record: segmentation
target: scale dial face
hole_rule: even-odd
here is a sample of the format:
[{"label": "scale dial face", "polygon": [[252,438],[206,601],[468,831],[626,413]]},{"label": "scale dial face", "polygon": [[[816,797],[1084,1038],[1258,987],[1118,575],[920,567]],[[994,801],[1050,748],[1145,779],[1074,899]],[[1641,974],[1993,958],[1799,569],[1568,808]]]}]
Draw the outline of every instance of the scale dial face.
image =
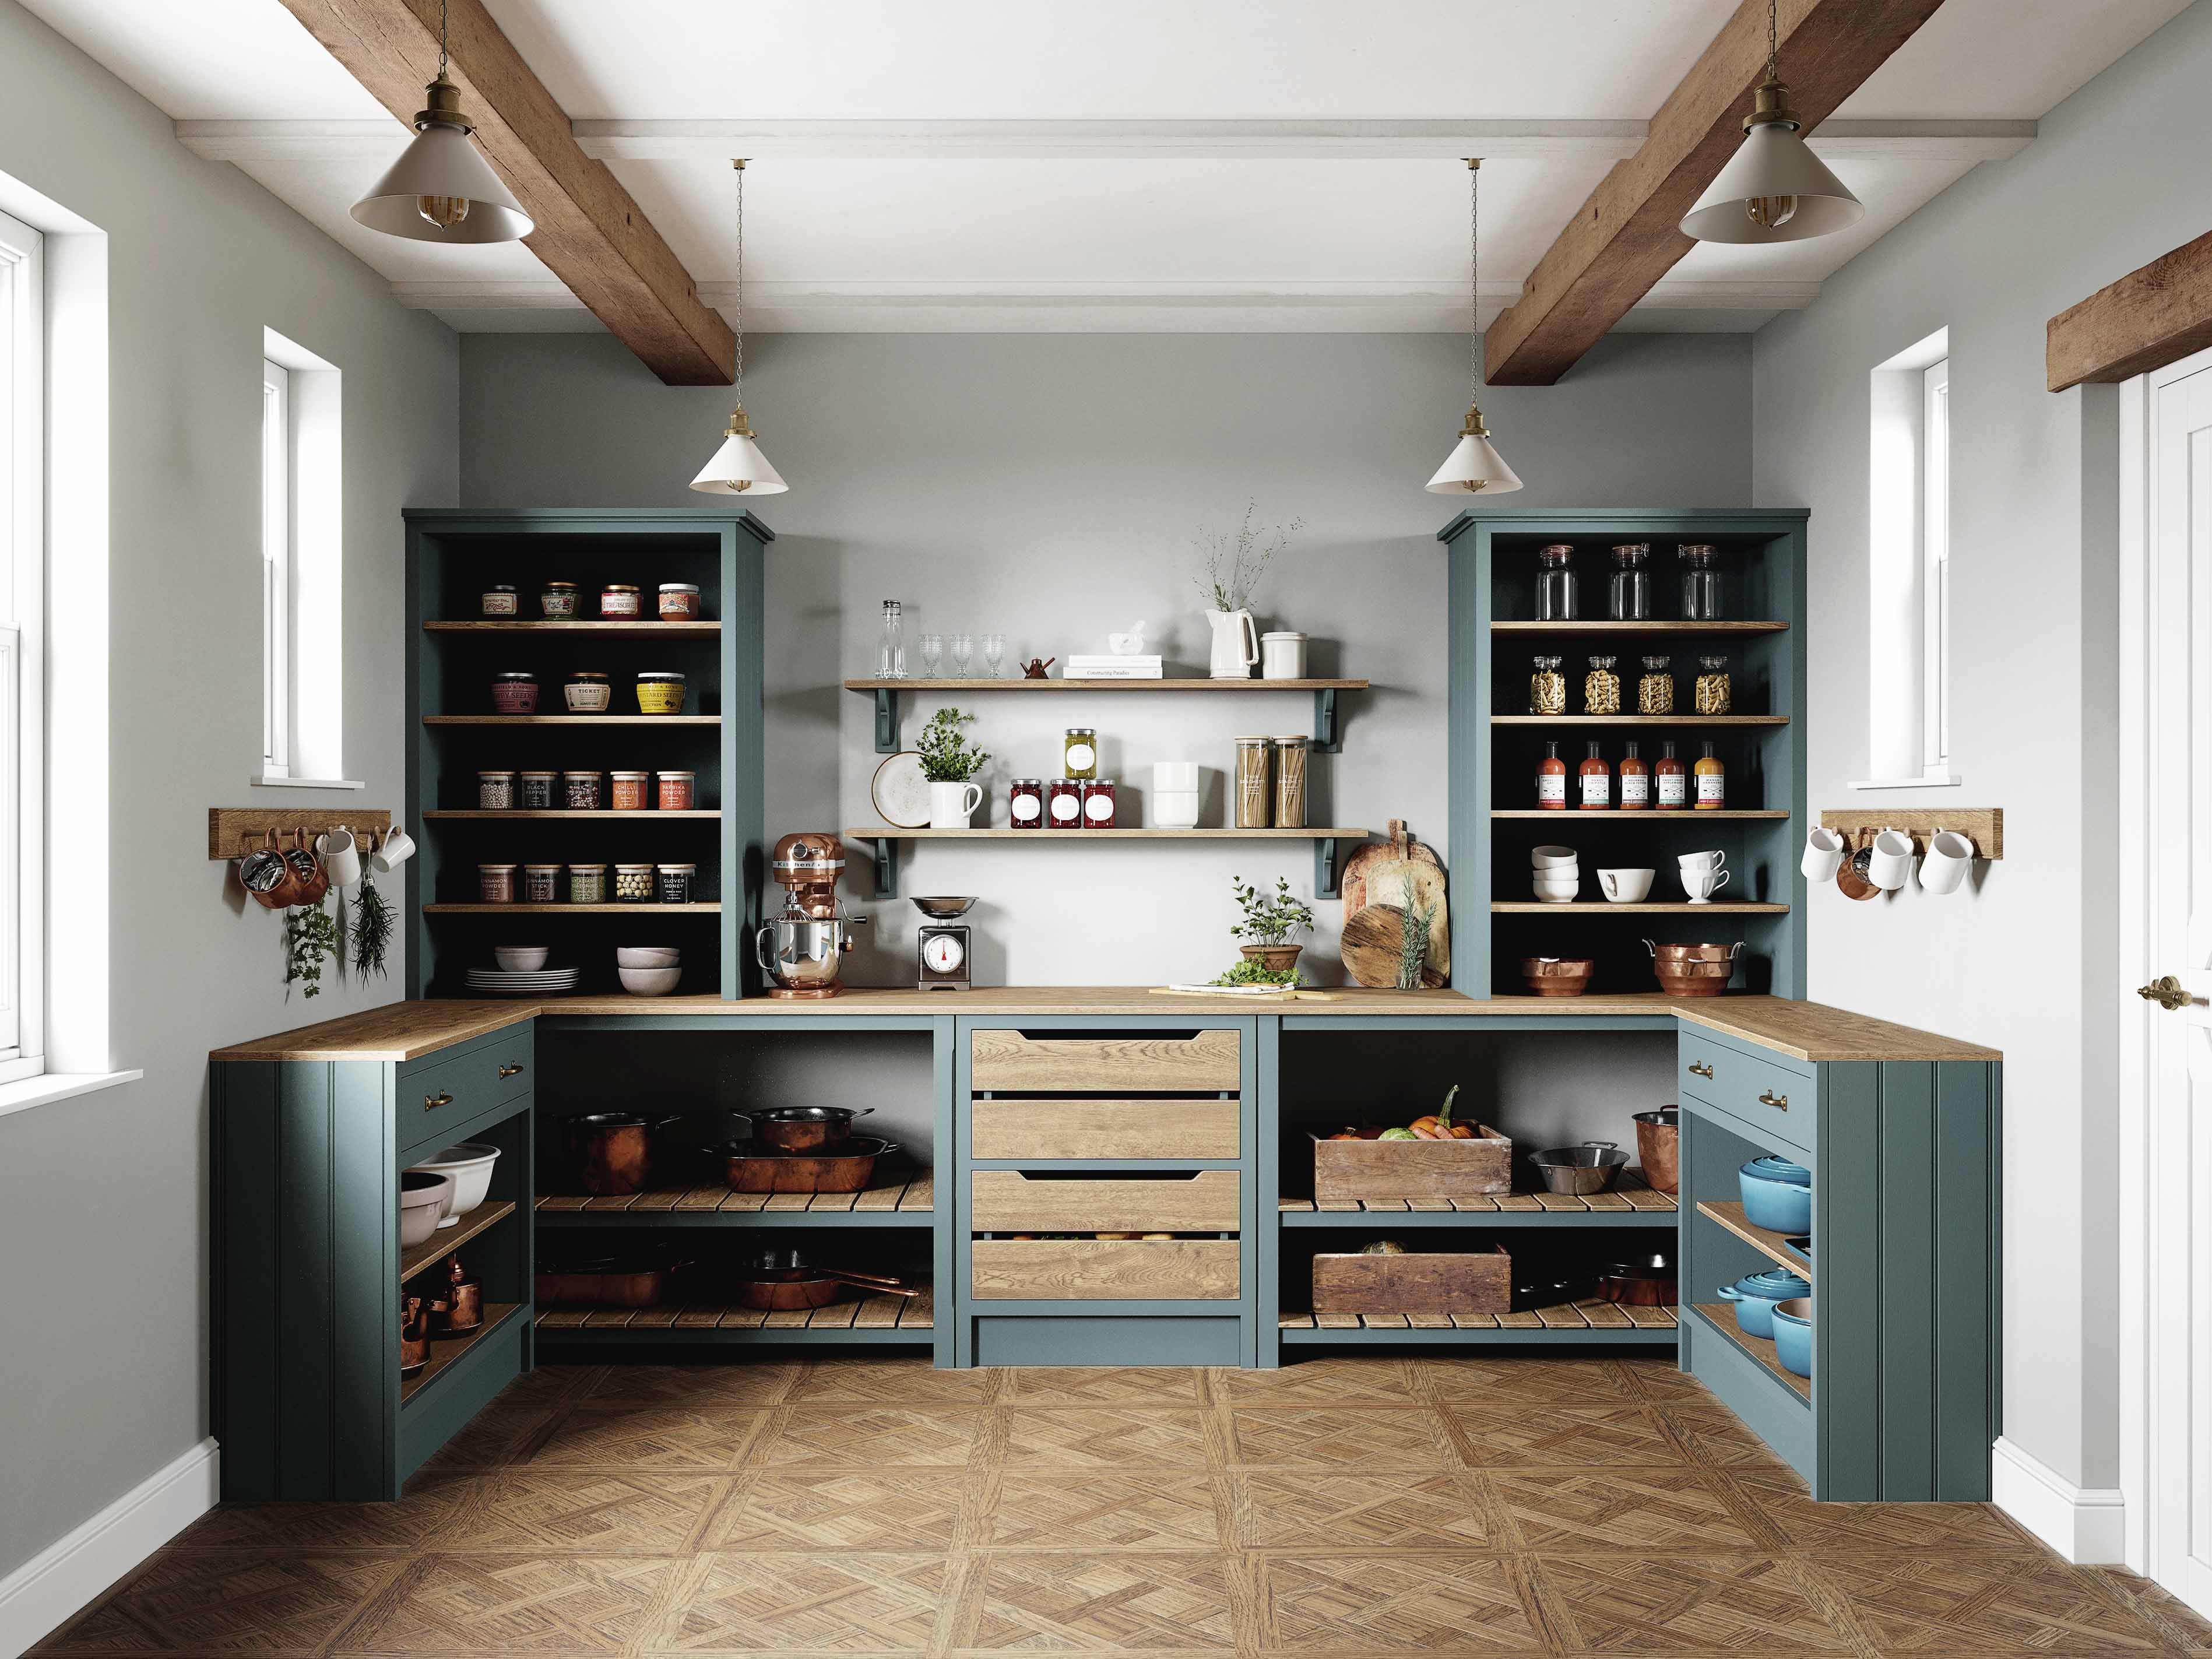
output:
[{"label": "scale dial face", "polygon": [[952,933],[937,933],[931,936],[922,944],[921,951],[924,964],[930,971],[942,975],[956,974],[965,963],[965,948],[963,941]]}]

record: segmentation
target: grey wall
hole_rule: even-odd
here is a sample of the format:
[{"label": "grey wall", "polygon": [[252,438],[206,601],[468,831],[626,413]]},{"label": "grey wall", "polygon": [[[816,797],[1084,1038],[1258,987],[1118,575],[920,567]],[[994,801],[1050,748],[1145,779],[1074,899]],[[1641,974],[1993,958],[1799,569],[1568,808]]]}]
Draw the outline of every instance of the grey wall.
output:
[{"label": "grey wall", "polygon": [[[1234,526],[1252,499],[1261,522],[1306,521],[1259,592],[1261,620],[1316,635],[1316,670],[1376,682],[1348,704],[1344,753],[1316,760],[1309,821],[1380,827],[1396,816],[1440,849],[1446,844],[1444,563],[1433,534],[1461,505],[1421,489],[1449,447],[1465,401],[1465,341],[1437,336],[783,336],[748,341],[746,400],[766,451],[793,487],[754,508],[779,532],[769,562],[769,833],[872,824],[872,702],[837,682],[872,673],[880,600],[904,600],[909,631],[1004,631],[1014,654],[1066,658],[1142,617],[1182,672],[1205,672],[1194,536],[1201,526]],[[1312,859],[1305,844],[924,845],[910,857],[902,891],[979,893],[977,973],[984,983],[1137,982],[1212,975],[1233,959],[1231,875],[1311,890]],[[462,491],[466,506],[698,505],[687,483],[714,448],[728,410],[726,390],[665,388],[611,338],[475,334],[462,340]],[[1529,486],[1511,505],[1733,507],[1748,502],[1748,348],[1744,337],[1634,336],[1609,339],[1560,387],[1490,390],[1485,412]],[[1311,698],[1288,693],[1228,696],[971,697],[997,823],[1010,776],[1057,776],[1063,726],[1095,724],[1109,775],[1144,788],[1154,760],[1186,758],[1225,768],[1235,734],[1310,732]],[[866,871],[848,873],[847,894],[876,919],[848,974],[855,983],[895,983],[913,973],[913,907],[869,902]],[[1309,963],[1317,978],[1336,978],[1339,906],[1325,903]],[[906,721],[908,742],[935,705],[927,702]]]},{"label": "grey wall", "polygon": [[[2007,1437],[2069,1480],[2099,1488],[2118,1481],[2113,1029],[2119,967],[2113,933],[2116,404],[2112,387],[2049,394],[2043,369],[2046,319],[2131,269],[2199,234],[2212,218],[2212,180],[2200,162],[2212,140],[2212,7],[2196,5],[2052,112],[2018,158],[1972,173],[1827,282],[1815,307],[1771,324],[1755,337],[1757,500],[1811,507],[1810,788],[1817,807],[1970,805],[2005,808],[2008,856],[1971,890],[1937,902],[1913,891],[1862,905],[1816,891],[1808,922],[1811,994],[1817,999],[2000,1047],[2006,1052]],[[1948,324],[1951,352],[1954,764],[1962,788],[1855,794],[1847,781],[1866,776],[1868,374],[1877,362]]]},{"label": "grey wall", "polygon": [[[437,321],[397,307],[381,280],[240,173],[184,151],[163,115],[13,3],[0,0],[0,170],[96,223],[109,236],[111,385],[116,453],[112,486],[112,848],[84,844],[63,801],[52,802],[57,858],[109,890],[112,1065],[145,1071],[143,1081],[0,1118],[0,1259],[8,1264],[0,1401],[0,1576],[198,1443],[207,1432],[206,1052],[219,1045],[390,1000],[399,978],[364,987],[340,981],[311,1004],[284,999],[280,919],[240,902],[224,866],[204,858],[209,805],[300,805],[300,792],[249,789],[259,758],[258,362],[265,324],[344,370],[346,767],[369,787],[349,802],[398,808],[403,777],[401,506],[449,504],[455,492],[457,356],[453,337]],[[57,604],[70,592],[67,569],[57,572]]]}]

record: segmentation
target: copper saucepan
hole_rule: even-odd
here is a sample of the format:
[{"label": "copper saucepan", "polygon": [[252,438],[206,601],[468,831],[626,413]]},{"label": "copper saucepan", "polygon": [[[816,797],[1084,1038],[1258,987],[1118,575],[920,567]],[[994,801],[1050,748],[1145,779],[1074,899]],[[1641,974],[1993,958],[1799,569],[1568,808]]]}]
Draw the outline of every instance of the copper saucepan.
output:
[{"label": "copper saucepan", "polygon": [[850,1140],[854,1120],[872,1114],[873,1108],[852,1109],[841,1107],[799,1106],[763,1109],[741,1113],[751,1124],[753,1136],[762,1147],[780,1152],[811,1152]]},{"label": "copper saucepan", "polygon": [[765,1251],[748,1259],[731,1284],[735,1299],[744,1307],[777,1311],[817,1309],[834,1302],[847,1285],[857,1286],[872,1293],[912,1298],[921,1294],[919,1289],[894,1278],[808,1264],[798,1250]]}]

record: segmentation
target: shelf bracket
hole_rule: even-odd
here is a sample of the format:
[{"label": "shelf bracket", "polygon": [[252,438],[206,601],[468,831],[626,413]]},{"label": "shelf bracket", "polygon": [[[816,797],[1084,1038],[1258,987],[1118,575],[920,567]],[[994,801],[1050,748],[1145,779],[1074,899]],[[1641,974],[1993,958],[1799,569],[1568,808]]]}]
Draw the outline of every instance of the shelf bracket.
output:
[{"label": "shelf bracket", "polygon": [[1316,752],[1333,754],[1340,752],[1340,738],[1338,724],[1338,690],[1333,687],[1316,690],[1314,694],[1314,729],[1311,747]]},{"label": "shelf bracket", "polygon": [[1315,856],[1314,895],[1317,899],[1339,897],[1339,874],[1341,865],[1339,839],[1333,837],[1316,839],[1314,844]]},{"label": "shelf bracket", "polygon": [[880,754],[897,753],[900,724],[898,691],[886,688],[878,688],[874,692],[875,721],[875,751]]},{"label": "shelf bracket", "polygon": [[897,897],[897,860],[899,842],[890,837],[878,837],[873,843],[873,872],[877,898],[883,899]]}]

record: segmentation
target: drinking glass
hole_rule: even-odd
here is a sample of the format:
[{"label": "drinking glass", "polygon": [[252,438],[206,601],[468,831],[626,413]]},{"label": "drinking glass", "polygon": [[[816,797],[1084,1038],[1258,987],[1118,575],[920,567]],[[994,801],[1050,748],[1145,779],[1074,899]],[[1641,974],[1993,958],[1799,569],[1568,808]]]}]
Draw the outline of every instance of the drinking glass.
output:
[{"label": "drinking glass", "polygon": [[974,647],[973,637],[968,634],[959,633],[950,636],[949,647],[952,678],[963,678],[969,676]]},{"label": "drinking glass", "polygon": [[923,677],[927,678],[936,678],[944,647],[944,637],[935,633],[924,633],[918,636],[916,645]]},{"label": "drinking glass", "polygon": [[981,650],[983,661],[988,672],[988,677],[994,678],[1001,678],[1001,667],[1006,650],[1006,637],[1000,633],[988,633],[981,638]]}]

